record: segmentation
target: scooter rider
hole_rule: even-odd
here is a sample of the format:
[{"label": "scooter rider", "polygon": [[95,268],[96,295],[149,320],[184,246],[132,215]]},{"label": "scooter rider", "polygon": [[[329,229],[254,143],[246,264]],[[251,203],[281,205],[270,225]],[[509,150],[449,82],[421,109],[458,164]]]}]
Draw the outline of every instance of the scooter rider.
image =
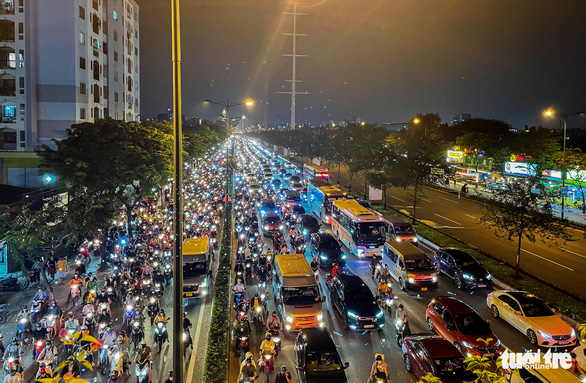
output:
[{"label": "scooter rider", "polygon": [[387,283],[386,283],[381,279],[379,282],[377,289],[378,293],[381,298],[385,298],[391,294],[392,292],[390,288]]},{"label": "scooter rider", "polygon": [[39,355],[37,359],[39,363],[43,362],[47,365],[50,366],[52,371],[56,368],[59,355],[58,350],[56,346],[52,344],[51,340],[47,340],[44,348]]},{"label": "scooter rider", "polygon": [[273,311],[271,316],[267,319],[267,324],[266,326],[268,331],[271,331],[276,328],[281,328],[281,322],[277,315],[277,311]]},{"label": "scooter rider", "polygon": [[316,257],[313,257],[312,261],[310,264],[310,266],[315,276],[317,281],[319,282],[319,262],[318,262]]},{"label": "scooter rider", "polygon": [[45,303],[45,301],[48,297],[47,294],[42,287],[38,289],[38,290],[33,298],[33,301],[37,301]]},{"label": "scooter rider", "polygon": [[241,382],[244,378],[251,378],[255,383],[257,380],[257,371],[256,367],[252,364],[252,359],[250,358],[246,358],[244,366],[241,367],[237,382]]},{"label": "scooter rider", "polygon": [[103,340],[103,345],[108,345],[106,346],[110,347],[115,344],[116,340],[116,333],[112,330],[112,326],[111,325],[107,325],[105,331],[102,335],[101,339]]},{"label": "scooter rider", "polygon": [[372,382],[372,378],[376,377],[380,379],[382,379],[386,382],[390,382],[388,375],[388,373],[387,364],[384,362],[383,357],[381,354],[376,354],[375,361],[372,366],[370,376]]},{"label": "scooter rider", "polygon": [[19,343],[16,337],[14,338],[13,338],[11,343],[6,347],[6,350],[4,354],[4,359],[7,359],[11,357],[15,359],[19,359],[24,353],[24,352]]},{"label": "scooter rider", "polygon": [[407,315],[407,311],[404,308],[403,304],[399,304],[398,308],[396,309],[395,318],[398,320],[408,321]]},{"label": "scooter rider", "polygon": [[79,331],[79,321],[76,319],[74,317],[72,313],[71,313],[69,314],[68,315],[68,319],[65,323],[64,326],[68,331],[71,330],[75,333]]},{"label": "scooter rider", "polygon": [[272,339],[272,334],[268,331],[265,335],[265,340],[263,340],[260,346],[260,349],[261,357],[266,354],[270,354],[274,357],[276,353],[276,345],[274,341]]},{"label": "scooter rider", "polygon": [[234,286],[233,291],[237,294],[243,294],[246,290],[246,288],[242,282],[242,279],[238,278],[238,283]]},{"label": "scooter rider", "polygon": [[21,320],[19,319],[25,318],[30,321],[30,313],[27,307],[27,305],[22,305],[21,310],[18,314],[17,316],[17,320]]},{"label": "scooter rider", "polygon": [[135,362],[136,362],[142,365],[143,364],[148,361],[152,361],[152,352],[145,339],[143,339],[141,344],[141,348],[139,348],[135,357]]}]

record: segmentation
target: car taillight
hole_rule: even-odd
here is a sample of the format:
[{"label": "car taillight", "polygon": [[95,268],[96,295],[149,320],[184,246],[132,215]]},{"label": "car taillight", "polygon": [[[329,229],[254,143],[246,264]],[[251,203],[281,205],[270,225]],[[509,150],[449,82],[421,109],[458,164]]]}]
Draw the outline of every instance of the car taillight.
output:
[{"label": "car taillight", "polygon": [[491,294],[489,294],[491,293],[487,294],[487,299],[491,297]]}]

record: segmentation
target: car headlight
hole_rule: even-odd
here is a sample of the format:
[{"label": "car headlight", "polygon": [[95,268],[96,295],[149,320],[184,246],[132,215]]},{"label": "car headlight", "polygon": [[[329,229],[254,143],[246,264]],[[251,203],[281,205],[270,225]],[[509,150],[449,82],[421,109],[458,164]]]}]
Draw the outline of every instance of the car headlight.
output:
[{"label": "car headlight", "polygon": [[409,283],[414,283],[415,281],[415,279],[411,277],[409,277],[408,280]]},{"label": "car headlight", "polygon": [[348,311],[348,316],[353,319],[355,319],[359,316],[358,315],[350,311]]},{"label": "car headlight", "polygon": [[322,260],[326,260],[329,258],[327,256],[322,254],[321,256],[320,254],[320,259]]},{"label": "car headlight", "polygon": [[472,276],[468,274],[464,274],[462,275],[464,279],[470,280],[474,279],[473,276]]},{"label": "car headlight", "polygon": [[548,334],[540,330],[538,330],[539,335],[543,338],[546,339],[551,339],[551,336]]},{"label": "car headlight", "polygon": [[396,241],[399,242],[401,241],[401,238],[397,237],[396,236]]},{"label": "car headlight", "polygon": [[347,256],[345,255],[347,254],[343,254],[341,258],[343,260],[345,260]]},{"label": "car headlight", "polygon": [[269,230],[269,226],[267,225],[265,225],[264,228],[265,231]]},{"label": "car headlight", "polygon": [[286,317],[286,321],[289,323],[293,323],[293,317],[288,315]]},{"label": "car headlight", "polygon": [[418,238],[416,237],[414,237],[413,240],[413,242],[418,242]]},{"label": "car headlight", "polygon": [[465,347],[470,349],[474,347],[470,344],[470,343],[466,341],[462,341],[462,343]]},{"label": "car headlight", "polygon": [[317,319],[318,321],[322,321],[323,319],[323,314],[321,313],[317,315]]},{"label": "car headlight", "polygon": [[376,317],[380,319],[384,314],[385,313],[381,310],[380,309],[379,313],[376,314]]},{"label": "car headlight", "polygon": [[492,280],[492,275],[489,273],[488,272],[485,278],[488,280]]},{"label": "car headlight", "polygon": [[434,275],[432,277],[432,282],[435,282],[433,283],[437,282],[437,277],[438,276]]}]

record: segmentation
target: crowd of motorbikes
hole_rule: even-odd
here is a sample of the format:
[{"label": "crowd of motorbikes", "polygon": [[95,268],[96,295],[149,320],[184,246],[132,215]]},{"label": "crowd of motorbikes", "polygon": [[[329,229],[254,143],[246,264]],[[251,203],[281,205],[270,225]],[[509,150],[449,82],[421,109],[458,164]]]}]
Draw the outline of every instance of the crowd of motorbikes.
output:
[{"label": "crowd of motorbikes", "polygon": [[[17,330],[16,335],[7,346],[3,356],[6,375],[12,370],[23,372],[22,357],[32,343],[32,352],[38,367],[37,378],[71,375],[76,378],[88,369],[97,368],[101,374],[119,377],[131,376],[131,364],[135,362],[136,383],[148,383],[152,381],[152,357],[155,352],[161,353],[164,344],[168,341],[167,324],[170,318],[164,311],[162,298],[173,277],[172,254],[174,237],[172,231],[173,201],[170,184],[153,199],[142,199],[133,205],[131,211],[122,210],[111,228],[97,239],[87,240],[80,245],[78,254],[73,263],[74,275],[65,283],[69,289],[67,300],[59,305],[52,294],[40,286],[30,306],[23,304],[16,318]],[[222,187],[225,183],[225,171],[223,153],[219,149],[205,161],[186,167],[187,176],[184,184],[185,222],[184,238],[208,236],[215,248],[222,209]],[[183,331],[184,353],[194,345],[190,333],[191,323],[184,314]],[[106,271],[106,275],[99,278],[92,272],[87,272],[93,255],[100,256],[100,271]],[[21,288],[18,280],[14,278],[0,282],[0,291],[16,291]],[[147,321],[153,330],[153,339],[144,338]],[[122,310],[121,318],[113,318],[113,307]],[[132,235],[126,232],[126,220],[130,220]],[[148,344],[154,345],[152,352]]]}]

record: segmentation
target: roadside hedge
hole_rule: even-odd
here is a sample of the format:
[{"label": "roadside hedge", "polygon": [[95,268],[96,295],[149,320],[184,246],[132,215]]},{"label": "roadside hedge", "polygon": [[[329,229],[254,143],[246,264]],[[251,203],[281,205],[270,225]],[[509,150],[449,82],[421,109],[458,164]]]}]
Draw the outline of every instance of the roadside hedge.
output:
[{"label": "roadside hedge", "polygon": [[[232,251],[232,203],[227,203],[224,210],[226,210],[220,250],[219,264],[214,287],[214,293],[211,322],[205,363],[204,376],[204,383],[225,383],[228,364],[229,321],[230,281],[231,270],[230,265],[230,259]],[[232,178],[230,170],[228,176],[228,189],[231,191]]]}]

